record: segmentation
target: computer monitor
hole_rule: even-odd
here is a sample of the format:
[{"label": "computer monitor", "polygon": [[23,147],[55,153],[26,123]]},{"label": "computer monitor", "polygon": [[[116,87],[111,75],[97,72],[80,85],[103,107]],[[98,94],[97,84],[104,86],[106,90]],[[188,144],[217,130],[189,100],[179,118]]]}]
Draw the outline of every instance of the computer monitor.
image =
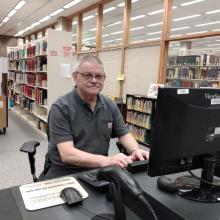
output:
[{"label": "computer monitor", "polygon": [[[195,187],[184,189],[185,193],[180,188],[179,194],[187,198],[200,201],[209,202],[216,202],[220,200],[220,186],[213,182],[213,177],[216,165],[218,161],[218,156],[220,149],[220,89],[198,88],[159,88],[157,101],[152,128],[150,156],[149,155],[148,174],[151,176],[158,176],[175,173],[198,168],[202,168],[202,176],[199,188]],[[206,196],[202,196],[205,192]]]}]

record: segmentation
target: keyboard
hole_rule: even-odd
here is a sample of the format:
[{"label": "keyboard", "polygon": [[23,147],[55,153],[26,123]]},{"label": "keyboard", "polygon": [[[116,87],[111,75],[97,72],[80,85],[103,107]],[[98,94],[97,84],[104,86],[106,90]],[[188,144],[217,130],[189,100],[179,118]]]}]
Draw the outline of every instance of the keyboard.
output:
[{"label": "keyboard", "polygon": [[[109,183],[109,182],[97,179],[97,174],[99,170],[100,169],[95,169],[97,170],[91,170],[85,173],[82,173],[78,175],[78,178],[84,182],[88,184],[98,190],[101,191],[105,192],[108,191]],[[136,161],[129,164],[128,163],[128,167],[126,168],[129,172],[134,173],[142,171],[147,171],[148,161],[146,160],[142,161]]]}]

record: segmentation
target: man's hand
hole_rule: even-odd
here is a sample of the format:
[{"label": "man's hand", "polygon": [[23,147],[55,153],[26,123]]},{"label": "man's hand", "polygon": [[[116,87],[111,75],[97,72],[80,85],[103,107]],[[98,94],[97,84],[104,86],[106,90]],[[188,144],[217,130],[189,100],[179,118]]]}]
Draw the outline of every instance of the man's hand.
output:
[{"label": "man's hand", "polygon": [[117,155],[107,157],[108,159],[107,165],[106,163],[104,166],[114,165],[122,168],[126,168],[129,162],[130,164],[133,161],[131,157],[132,156],[126,156],[126,155],[122,153],[120,153],[116,154]]},{"label": "man's hand", "polygon": [[148,160],[149,158],[149,152],[145,150],[138,148],[134,150],[133,149],[131,156],[132,161],[141,160]]}]

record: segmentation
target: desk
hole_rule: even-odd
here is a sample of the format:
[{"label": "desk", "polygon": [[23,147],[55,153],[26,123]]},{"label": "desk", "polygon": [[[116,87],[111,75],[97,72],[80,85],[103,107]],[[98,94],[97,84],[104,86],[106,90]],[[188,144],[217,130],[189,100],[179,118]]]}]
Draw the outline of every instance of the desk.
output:
[{"label": "desk", "polygon": [[[134,175],[135,178],[144,190],[149,202],[151,203],[158,215],[160,220],[181,220],[185,219],[190,220],[220,220],[220,204],[218,203],[211,204],[207,203],[200,203],[192,201],[179,197],[178,195],[165,193],[157,189],[156,184],[156,178],[152,178],[146,175],[146,173],[139,173]],[[19,187],[18,186],[0,191],[0,219],[9,220],[13,219],[20,220],[71,220],[89,220],[94,215],[77,206],[76,207],[68,208],[65,204],[50,208],[33,211],[28,211],[25,209],[23,201],[20,194]],[[82,204],[84,208],[98,214],[103,213],[113,213],[113,204],[105,199],[104,194],[94,190],[90,187],[82,183],[81,183],[89,194],[88,198],[84,200]],[[140,219],[132,212],[126,209],[126,215],[128,216],[128,220],[135,220]],[[135,206],[135,201],[133,203]]]}]

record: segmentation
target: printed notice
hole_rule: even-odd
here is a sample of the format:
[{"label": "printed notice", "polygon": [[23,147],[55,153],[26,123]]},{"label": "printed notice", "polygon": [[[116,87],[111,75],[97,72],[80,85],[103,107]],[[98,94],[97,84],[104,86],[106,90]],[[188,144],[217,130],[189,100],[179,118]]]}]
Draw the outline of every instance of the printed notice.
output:
[{"label": "printed notice", "polygon": [[3,101],[0,101],[0,108],[3,108],[4,104],[3,106]]},{"label": "printed notice", "polygon": [[70,64],[60,64],[60,77],[65,78],[70,78],[71,77]]},{"label": "printed notice", "polygon": [[61,204],[65,203],[64,202],[60,196],[60,193],[64,188],[69,187],[73,187],[78,190],[81,195],[84,199],[88,197],[88,194],[84,189],[74,177],[68,177],[70,176],[66,177],[58,178],[51,180],[45,181],[29,184],[23,185],[19,187],[26,209],[29,210],[36,210],[53,206]]},{"label": "printed notice", "polygon": [[155,98],[156,99],[158,94],[158,90],[161,86],[161,88],[165,86],[162,84],[151,83],[149,88],[147,96],[150,98]]}]

